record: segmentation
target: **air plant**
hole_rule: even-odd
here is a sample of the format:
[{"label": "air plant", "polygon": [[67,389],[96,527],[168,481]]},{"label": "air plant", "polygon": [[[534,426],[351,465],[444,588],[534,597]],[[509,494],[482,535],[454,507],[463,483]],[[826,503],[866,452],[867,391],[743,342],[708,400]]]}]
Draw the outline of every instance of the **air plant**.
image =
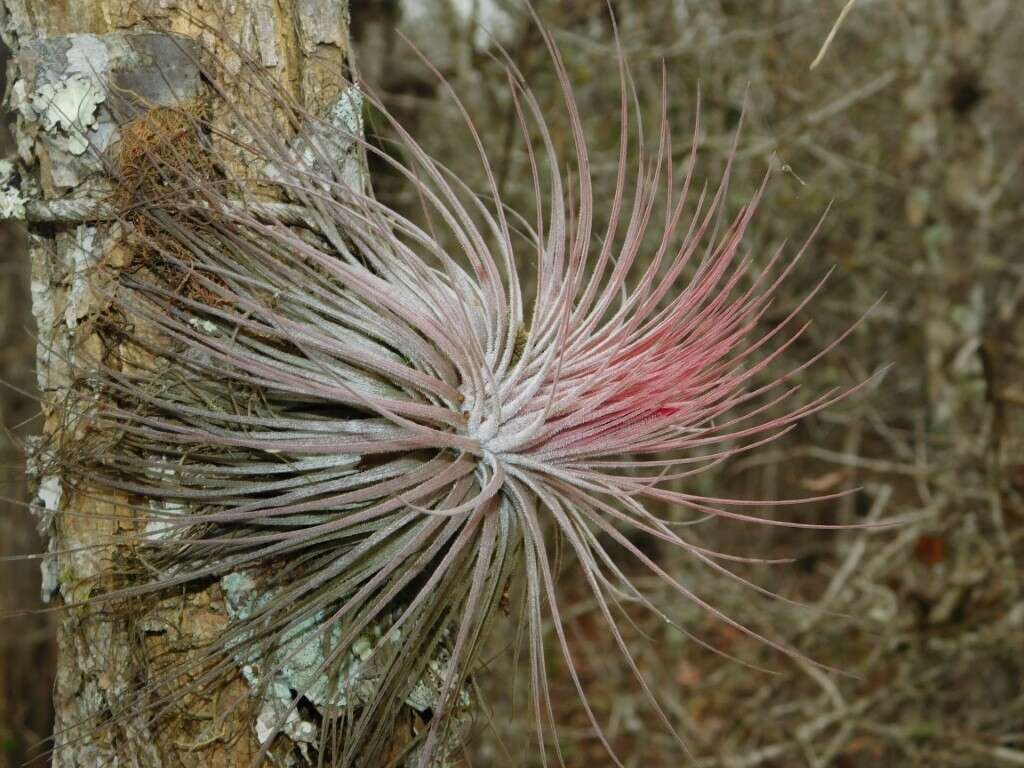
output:
[{"label": "air plant", "polygon": [[[452,722],[473,703],[468,684],[489,633],[504,614],[520,615],[538,749],[545,755],[553,722],[544,621],[596,734],[619,765],[588,698],[565,633],[552,551],[556,544],[572,555],[614,643],[665,727],[675,733],[633,658],[617,618],[624,603],[636,604],[672,622],[623,569],[623,552],[688,602],[788,655],[796,651],[754,632],[715,608],[632,542],[636,530],[678,549],[725,578],[745,581],[725,564],[748,559],[710,550],[692,541],[678,523],[709,516],[769,526],[836,527],[763,518],[742,510],[761,502],[709,497],[679,489],[687,479],[765,443],[849,393],[831,390],[805,403],[794,402],[795,377],[817,358],[764,382],[770,369],[808,327],[801,314],[822,283],[765,331],[765,312],[799,259],[777,252],[761,265],[740,247],[765,187],[728,222],[724,220],[726,183],[713,192],[695,189],[696,140],[680,180],[675,168],[664,96],[655,152],[633,137],[631,78],[622,59],[618,168],[609,200],[595,198],[584,127],[560,53],[543,27],[571,138],[571,158],[560,157],[542,108],[521,73],[507,61],[508,88],[520,126],[535,196],[535,216],[505,206],[488,158],[488,143],[458,100],[488,185],[479,195],[423,150],[372,94],[351,87],[347,99],[365,98],[389,125],[401,153],[363,141],[359,127],[319,121],[255,78],[286,124],[233,107],[252,140],[229,147],[197,111],[174,113],[189,141],[149,144],[117,169],[119,218],[136,254],[131,268],[117,270],[108,304],[145,331],[121,342],[146,353],[98,363],[87,379],[102,403],[87,419],[92,450],[66,461],[85,483],[134,497],[137,530],[116,543],[143,567],[91,601],[123,601],[221,579],[234,619],[200,656],[164,670],[130,707],[192,671],[172,698],[211,685],[241,665],[262,697],[299,667],[264,741],[264,753],[304,700],[315,702],[325,720],[318,744],[320,761],[339,766],[383,765],[396,712],[430,679],[432,715],[416,743],[416,764],[427,767],[450,751]],[[422,203],[421,223],[375,200],[335,151],[340,137],[399,173]],[[259,600],[232,601],[240,581],[259,591]],[[609,205],[607,229],[595,231],[595,207]],[[237,172],[239,154],[255,172],[245,178]],[[302,147],[284,137],[301,126]]]}]

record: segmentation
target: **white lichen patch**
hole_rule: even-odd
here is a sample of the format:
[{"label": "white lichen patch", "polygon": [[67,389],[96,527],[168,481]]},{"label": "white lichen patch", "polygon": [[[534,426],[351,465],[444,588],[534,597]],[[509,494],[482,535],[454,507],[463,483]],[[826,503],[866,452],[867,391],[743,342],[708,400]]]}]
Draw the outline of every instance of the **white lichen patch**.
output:
[{"label": "white lichen patch", "polygon": [[333,125],[342,128],[351,136],[361,136],[363,131],[363,119],[362,114],[364,102],[364,97],[358,87],[353,85],[345,89],[328,111],[328,122]]},{"label": "white lichen patch", "polygon": [[103,90],[95,83],[80,74],[74,74],[57,83],[46,83],[39,86],[32,94],[30,104],[44,130],[51,133],[58,128],[66,137],[64,148],[72,155],[82,155],[89,146],[87,131],[97,125],[97,107],[106,99]]},{"label": "white lichen patch", "polygon": [[[281,670],[268,691],[268,695],[283,691],[288,701],[292,698],[290,690],[301,691],[306,699],[318,706],[343,707],[359,687],[361,659],[357,653],[352,653],[337,682],[330,680],[319,671],[330,652],[340,641],[343,631],[341,625],[335,625],[326,633],[315,634],[325,616],[325,612],[319,611],[284,633],[279,646],[270,658],[259,659],[251,658],[244,649],[244,637],[238,641],[236,657],[242,664],[243,674],[255,689],[261,681],[261,668],[280,666]],[[230,573],[221,580],[229,616],[236,621],[249,621],[275,597],[272,593],[260,593],[254,580],[246,573]]]},{"label": "white lichen patch", "polygon": [[45,475],[40,479],[35,499],[30,509],[38,517],[37,526],[40,532],[47,540],[49,556],[40,561],[41,581],[41,598],[43,602],[49,602],[59,589],[59,564],[55,549],[56,543],[55,538],[51,535],[54,518],[59,509],[63,494],[60,477],[56,475]]},{"label": "white lichen patch", "polygon": [[25,206],[26,200],[21,191],[16,185],[16,175],[14,165],[10,160],[0,160],[0,219],[25,219]]},{"label": "white lichen patch", "polygon": [[[63,334],[53,335],[53,344],[47,344],[42,334],[37,344],[37,384],[41,392],[46,392],[54,378],[54,369],[61,361],[67,347],[66,338]],[[52,328],[55,311],[50,283],[34,275],[30,283],[33,311],[38,328],[48,331]]]},{"label": "white lichen patch", "polygon": [[58,510],[62,496],[62,488],[59,476],[55,475],[47,475],[40,481],[37,496],[42,509],[47,513],[52,514]]},{"label": "white lichen patch", "polygon": [[35,494],[28,509],[36,517],[36,527],[41,539],[47,544],[48,556],[40,560],[41,578],[41,597],[44,602],[49,602],[59,589],[58,577],[59,566],[54,533],[55,519],[63,499],[63,487],[59,475],[46,472],[44,444],[42,436],[29,437],[26,447],[26,474],[30,480],[35,483]]},{"label": "white lichen patch", "polygon": [[[17,111],[24,118],[31,121],[35,121],[35,114],[29,102],[26,83],[23,79],[18,79],[11,87],[9,97],[10,106]],[[34,160],[34,153],[35,139],[33,133],[27,130],[18,130],[15,137],[18,157],[26,164],[31,164]]]},{"label": "white lichen patch", "polygon": [[264,700],[256,720],[255,727],[258,740],[262,745],[279,731],[296,743],[315,744],[318,738],[318,730],[315,724],[303,719],[295,709],[290,708],[291,694],[287,687],[279,683],[274,683]]},{"label": "white lichen patch", "polygon": [[332,106],[328,115],[328,123],[341,129],[342,137],[347,145],[340,149],[344,152],[342,172],[342,182],[351,189],[362,190],[364,182],[364,175],[360,160],[359,146],[354,137],[363,136],[363,95],[355,85],[346,89]]},{"label": "white lichen patch", "polygon": [[68,268],[70,275],[70,286],[64,311],[65,324],[69,330],[75,329],[79,320],[87,315],[93,302],[93,295],[88,277],[89,269],[93,259],[93,253],[95,249],[97,232],[95,227],[82,225],[76,228],[74,242],[68,254]]},{"label": "white lichen patch", "polygon": [[[304,719],[292,704],[296,691],[322,711],[340,709],[351,703],[366,704],[373,697],[373,654],[383,637],[382,627],[373,626],[354,642],[343,664],[334,666],[336,679],[329,679],[322,669],[341,639],[345,629],[336,622],[323,632],[317,632],[327,615],[326,611],[319,611],[285,632],[277,649],[268,657],[257,657],[256,653],[245,648],[246,634],[233,642],[234,654],[244,676],[254,691],[265,690],[260,713],[255,726],[261,744],[279,731],[298,743],[315,743],[318,735],[316,725]],[[223,576],[221,583],[229,616],[237,622],[261,621],[258,613],[276,597],[273,593],[260,592],[258,583],[247,573],[234,572]],[[405,703],[421,713],[437,706],[441,682],[447,673],[449,660],[446,652],[442,651],[429,663],[427,673],[411,690]],[[263,676],[276,666],[281,670],[269,683]],[[468,691],[463,690],[459,698],[464,707],[470,704]],[[387,640],[393,643],[401,642],[401,633],[395,630]]]},{"label": "white lichen patch", "polygon": [[191,317],[187,320],[192,327],[205,332],[211,335],[215,335],[218,331],[218,326],[210,320],[196,317]]},{"label": "white lichen patch", "polygon": [[108,50],[101,37],[93,35],[75,35],[69,38],[70,46],[64,54],[67,65],[65,71],[69,74],[76,74],[88,78],[98,73],[106,73],[110,68],[110,56]]}]

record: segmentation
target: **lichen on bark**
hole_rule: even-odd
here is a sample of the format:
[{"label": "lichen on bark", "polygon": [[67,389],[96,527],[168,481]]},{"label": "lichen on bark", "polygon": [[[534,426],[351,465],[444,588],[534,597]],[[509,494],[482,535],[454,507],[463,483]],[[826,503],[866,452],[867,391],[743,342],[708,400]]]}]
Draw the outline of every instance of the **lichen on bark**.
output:
[{"label": "lichen on bark", "polygon": [[[154,109],[205,97],[198,66],[203,55],[227,56],[218,38],[254,54],[284,90],[314,113],[339,100],[348,53],[347,3],[303,0],[285,9],[275,3],[125,2],[118,0],[5,0],[0,8],[0,28],[13,53],[7,98],[17,115],[18,184],[5,172],[3,205],[16,216],[27,206],[59,212],[48,223],[29,224],[33,311],[39,328],[38,372],[45,426],[34,464],[35,504],[51,552],[78,549],[46,560],[44,588],[73,603],[89,597],[91,589],[112,579],[119,555],[99,546],[133,526],[125,499],[74,484],[49,458],[57,444],[76,440],[86,427],[74,414],[86,403],[76,402],[76,378],[86,362],[110,355],[112,340],[101,328],[126,319],[106,317],[101,265],[127,264],[131,258],[119,225],[87,220],[113,191],[104,170],[104,154],[117,147],[124,125]],[[55,693],[56,719],[55,766],[181,765],[243,765],[259,751],[254,707],[241,707],[219,720],[217,697],[191,697],[156,729],[145,710],[95,728],[162,666],[188,658],[231,620],[219,584],[149,602],[138,616],[102,606],[81,606],[62,612],[58,629],[60,656]],[[212,100],[212,122],[228,136],[237,128],[226,105]],[[224,696],[245,697],[246,683],[241,673],[223,683]],[[278,759],[296,763],[303,754],[287,744],[273,752]],[[229,81],[226,95],[257,109],[251,93],[232,93]],[[61,221],[60,211],[77,212],[77,220]],[[202,32],[217,29],[219,38]]]}]

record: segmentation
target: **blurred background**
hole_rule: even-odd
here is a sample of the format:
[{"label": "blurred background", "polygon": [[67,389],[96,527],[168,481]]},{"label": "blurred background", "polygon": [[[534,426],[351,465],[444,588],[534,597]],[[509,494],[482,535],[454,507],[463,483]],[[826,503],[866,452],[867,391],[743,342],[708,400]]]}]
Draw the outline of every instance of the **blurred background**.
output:
[{"label": "blurred background", "polygon": [[[659,725],[614,645],[580,574],[566,563],[559,583],[569,609],[565,623],[590,700],[627,766],[815,767],[926,766],[977,768],[1024,765],[1024,240],[1024,104],[1019,85],[1024,66],[1024,9],[1019,0],[857,0],[841,18],[848,0],[612,0],[619,36],[635,81],[650,152],[656,148],[662,65],[668,70],[668,106],[680,166],[689,154],[699,91],[701,108],[698,178],[716,186],[743,116],[727,205],[734,214],[771,170],[773,177],[745,245],[763,263],[784,240],[797,250],[831,204],[825,223],[764,321],[766,328],[786,315],[833,266],[828,286],[800,316],[814,323],[776,366],[790,370],[843,333],[881,297],[882,301],[840,346],[800,376],[801,398],[875,378],[858,395],[804,422],[784,438],[689,482],[687,490],[729,497],[786,498],[860,489],[837,502],[759,509],[756,513],[809,522],[863,523],[898,517],[906,521],[896,528],[823,533],[708,522],[694,534],[702,545],[762,558],[792,558],[788,565],[742,567],[737,573],[805,608],[793,608],[702,568],[653,539],[633,542],[734,618],[842,673],[787,659],[681,602],[638,567],[631,573],[708,644],[768,673],[713,653],[638,611],[629,646],[691,751],[688,758]],[[414,41],[452,83],[486,142],[504,200],[515,209],[532,211],[530,179],[502,66],[493,55],[501,44],[535,90],[563,152],[571,139],[544,41],[516,3],[499,0],[351,0],[355,58],[361,75],[427,149],[476,190],[485,182],[457,108],[395,30]],[[619,92],[614,31],[607,5],[599,0],[538,1],[535,6],[559,44],[580,106],[598,190],[611,190],[616,168]],[[45,619],[26,631],[0,633],[0,763],[20,764],[26,746],[47,734],[53,648]],[[0,228],[0,379],[30,391],[34,356],[27,268],[16,226]],[[465,764],[505,764],[509,755],[533,766],[531,725],[509,707],[517,677],[500,645],[481,681],[493,717],[481,716]],[[33,520],[17,504],[27,493],[16,445],[33,427],[31,397],[0,389],[4,476],[0,555],[38,550]],[[569,677],[552,665],[559,744],[570,768],[611,764],[590,729]],[[0,585],[0,611],[36,606],[39,570],[29,562]],[[372,178],[379,197],[414,216],[417,202],[399,180],[376,166]],[[370,138],[386,147],[387,129],[370,114]],[[816,67],[810,68],[834,28],[835,34]],[[610,213],[598,206],[596,230]]]}]

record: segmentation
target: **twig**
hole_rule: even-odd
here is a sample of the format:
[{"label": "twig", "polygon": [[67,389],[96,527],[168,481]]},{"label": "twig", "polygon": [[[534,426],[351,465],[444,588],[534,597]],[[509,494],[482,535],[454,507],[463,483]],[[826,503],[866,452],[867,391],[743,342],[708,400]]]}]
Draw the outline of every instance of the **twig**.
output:
[{"label": "twig", "polygon": [[819,52],[810,65],[809,69],[813,70],[820,64],[832,42],[837,34],[840,27],[847,16],[852,10],[856,0],[849,0],[845,7],[843,8],[825,40]]}]

